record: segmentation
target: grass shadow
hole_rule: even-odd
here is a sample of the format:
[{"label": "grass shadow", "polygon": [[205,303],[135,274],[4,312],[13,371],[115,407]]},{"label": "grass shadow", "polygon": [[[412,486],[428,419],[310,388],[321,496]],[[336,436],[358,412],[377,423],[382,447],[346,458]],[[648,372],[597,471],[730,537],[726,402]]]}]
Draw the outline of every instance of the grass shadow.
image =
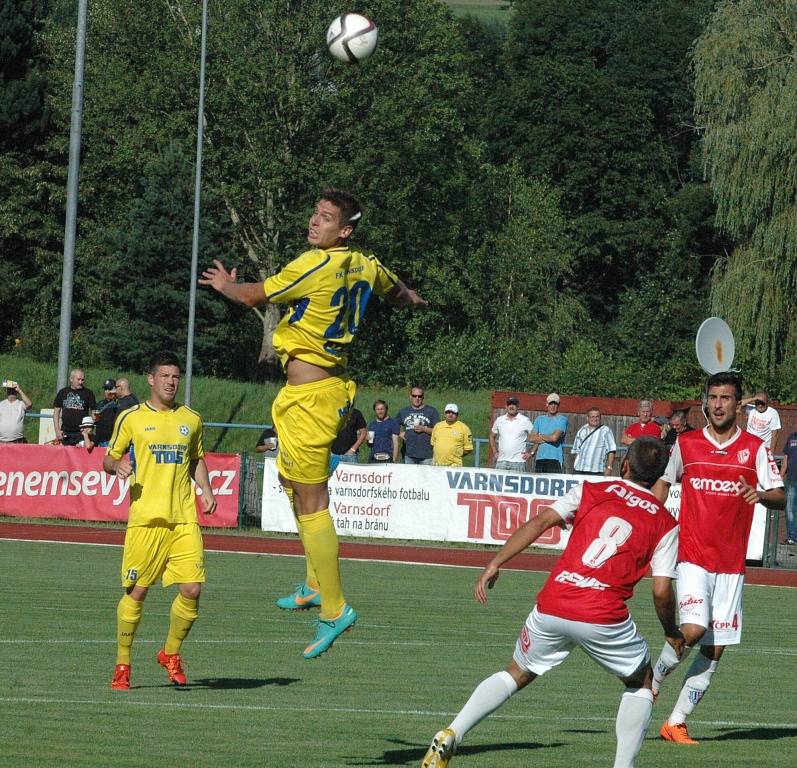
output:
[{"label": "grass shadow", "polygon": [[703,741],[751,740],[769,741],[787,738],[793,738],[797,737],[797,726],[792,727],[757,727],[744,729],[740,728],[725,731],[714,737],[704,737],[699,740]]},{"label": "grass shadow", "polygon": [[[380,757],[373,759],[357,759],[353,758],[346,764],[354,766],[393,766],[418,765],[424,756],[427,748],[396,740],[389,740],[393,743],[403,748],[386,749]],[[504,742],[496,744],[464,745],[457,750],[457,756],[508,751],[537,750],[564,746],[559,742],[546,744],[535,742]]]},{"label": "grass shadow", "polygon": [[188,688],[193,689],[224,690],[241,690],[254,689],[269,686],[287,686],[302,681],[298,678],[275,677],[273,678],[238,678],[224,677],[222,678],[200,678],[189,682]]}]

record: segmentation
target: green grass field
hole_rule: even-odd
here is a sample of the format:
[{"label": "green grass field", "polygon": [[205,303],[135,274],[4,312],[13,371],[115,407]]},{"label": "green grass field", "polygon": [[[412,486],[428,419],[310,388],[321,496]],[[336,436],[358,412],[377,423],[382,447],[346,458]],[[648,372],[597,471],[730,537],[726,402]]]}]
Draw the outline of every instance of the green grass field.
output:
[{"label": "green grass field", "polygon": [[[447,724],[479,680],[504,666],[543,575],[506,572],[486,609],[470,599],[473,570],[359,562],[342,564],[348,598],[361,614],[360,624],[317,661],[303,661],[301,651],[310,634],[311,616],[280,613],[272,601],[303,574],[302,562],[294,558],[207,553],[209,580],[202,598],[201,617],[184,647],[190,684],[184,691],[172,688],[153,659],[164,637],[173,590],[152,589],[134,648],[132,691],[115,693],[108,688],[115,657],[114,629],[120,549],[94,546],[0,541],[0,572],[3,577],[0,616],[0,766],[209,766],[417,766],[434,731]],[[797,664],[797,590],[747,587],[744,645],[728,652],[689,729],[702,743],[691,751],[655,740],[653,734],[675,699],[676,681],[662,693],[638,765],[663,768],[681,764],[699,766],[793,768],[797,752],[794,687]],[[561,668],[535,682],[472,732],[451,766],[501,767],[612,765],[614,743],[614,715],[622,687],[576,651]],[[645,580],[633,605],[637,623],[658,651],[659,636]]]},{"label": "green grass field", "polygon": [[[242,382],[195,376],[192,386],[192,406],[201,413],[205,422],[248,424],[271,424],[271,405],[282,384]],[[56,365],[41,363],[14,355],[0,355],[0,377],[18,380],[26,393],[33,401],[33,411],[51,407],[56,392],[57,370]],[[427,389],[426,402],[441,411],[447,402],[455,402],[459,405],[462,420],[466,422],[476,437],[487,438],[490,421],[490,390],[455,390]],[[232,453],[253,450],[260,432],[254,430],[227,428],[205,427],[205,446],[207,450]],[[409,402],[409,389],[405,387],[363,387],[358,387],[357,404],[368,422],[373,418],[372,404],[377,398],[386,400],[393,416]],[[96,397],[103,398],[102,386],[106,378],[126,376],[130,380],[133,391],[143,400],[149,392],[144,375],[107,369],[85,368],[87,387],[93,390]],[[26,437],[29,442],[38,442],[38,419],[28,418],[26,422]],[[183,401],[184,383],[177,400]],[[466,458],[466,463],[474,461],[472,455]]]},{"label": "green grass field", "polygon": [[509,18],[512,12],[509,0],[445,0],[445,4],[450,6],[455,16],[471,15],[486,23],[504,26],[508,24]]}]

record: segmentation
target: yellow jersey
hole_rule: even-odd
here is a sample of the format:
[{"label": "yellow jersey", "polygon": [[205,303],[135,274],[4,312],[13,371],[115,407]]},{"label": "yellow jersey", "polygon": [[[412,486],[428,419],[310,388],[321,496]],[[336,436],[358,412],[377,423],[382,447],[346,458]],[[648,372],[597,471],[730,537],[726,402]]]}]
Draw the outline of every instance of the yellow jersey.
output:
[{"label": "yellow jersey", "polygon": [[107,451],[113,459],[121,459],[129,449],[133,470],[130,480],[130,505],[128,526],[140,526],[155,523],[197,523],[195,492],[191,483],[190,463],[204,457],[201,416],[184,405],[176,405],[169,411],[157,411],[147,401],[122,412],[117,418]]},{"label": "yellow jersey", "polygon": [[433,460],[435,465],[452,466],[462,466],[464,453],[473,450],[473,446],[471,430],[465,423],[458,420],[451,424],[445,421],[438,422],[433,428],[431,436],[431,442],[433,449]]},{"label": "yellow jersey", "polygon": [[274,347],[284,368],[290,358],[296,358],[322,367],[345,367],[346,361],[345,349],[352,342],[364,315],[371,294],[384,295],[391,291],[398,281],[397,276],[383,265],[376,256],[353,251],[346,247],[337,247],[328,250],[314,249],[305,252],[287,265],[277,274],[264,280],[264,291],[269,303],[289,303],[289,308],[275,330],[273,339]]}]

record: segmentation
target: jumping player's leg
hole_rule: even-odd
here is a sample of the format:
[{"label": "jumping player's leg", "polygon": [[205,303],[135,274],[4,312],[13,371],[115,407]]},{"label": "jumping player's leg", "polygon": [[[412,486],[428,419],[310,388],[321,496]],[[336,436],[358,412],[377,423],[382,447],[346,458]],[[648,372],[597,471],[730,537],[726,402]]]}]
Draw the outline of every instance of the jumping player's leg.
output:
[{"label": "jumping player's leg", "polygon": [[353,382],[334,377],[298,386],[286,385],[275,400],[272,409],[272,416],[281,446],[277,461],[281,482],[292,494],[298,526],[308,562],[308,578],[315,577],[321,596],[321,620],[335,620],[341,616],[345,606],[338,562],[338,539],[329,510],[329,495],[327,485],[332,444],[353,398],[355,389]]},{"label": "jumping player's leg", "polygon": [[[304,532],[301,517],[297,515],[293,489],[288,481],[281,478],[283,489],[287,496],[297,524],[298,534],[306,554],[306,549],[304,539]],[[305,557],[306,570],[305,585],[308,590],[315,592],[319,591],[318,579],[314,569],[309,559]]]}]

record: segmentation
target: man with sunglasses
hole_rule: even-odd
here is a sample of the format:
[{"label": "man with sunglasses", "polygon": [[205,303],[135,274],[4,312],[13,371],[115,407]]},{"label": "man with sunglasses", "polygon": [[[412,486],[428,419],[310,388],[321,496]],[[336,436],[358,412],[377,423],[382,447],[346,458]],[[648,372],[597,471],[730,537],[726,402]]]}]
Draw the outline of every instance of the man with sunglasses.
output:
[{"label": "man with sunglasses", "polygon": [[404,464],[414,464],[431,465],[433,461],[433,452],[431,444],[431,436],[433,428],[440,420],[439,412],[433,407],[425,404],[425,393],[423,387],[413,386],[410,392],[410,404],[399,411],[397,418],[400,426],[400,439],[404,445]]}]

